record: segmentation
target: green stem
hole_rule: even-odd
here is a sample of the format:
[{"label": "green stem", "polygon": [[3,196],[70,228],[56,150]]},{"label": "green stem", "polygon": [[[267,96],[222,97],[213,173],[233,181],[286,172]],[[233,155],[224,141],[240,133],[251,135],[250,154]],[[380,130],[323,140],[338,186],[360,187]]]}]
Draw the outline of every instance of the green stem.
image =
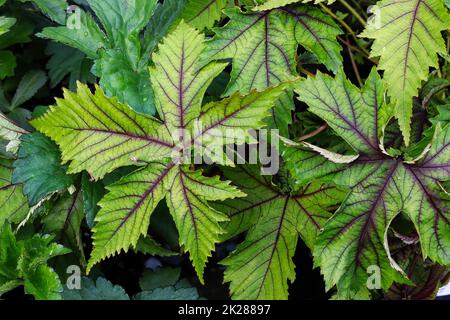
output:
[{"label": "green stem", "polygon": [[350,47],[347,47],[347,48],[351,62],[355,74],[358,82],[361,88],[363,85],[359,71],[358,67],[353,55],[352,50]]},{"label": "green stem", "polygon": [[356,7],[362,12],[362,16],[367,20],[368,16],[367,12],[364,9],[359,2],[355,0],[351,0],[351,1],[355,7]]},{"label": "green stem", "polygon": [[[356,44],[358,40],[355,32],[346,22],[341,19],[328,8],[321,3],[319,3],[320,7],[328,14],[337,21],[351,34],[355,41]],[[371,54],[366,50],[367,49],[361,47],[360,49],[368,56]]]},{"label": "green stem", "polygon": [[346,7],[352,14],[364,27],[366,26],[366,22],[352,6],[348,4],[346,0],[339,0],[345,8]]}]

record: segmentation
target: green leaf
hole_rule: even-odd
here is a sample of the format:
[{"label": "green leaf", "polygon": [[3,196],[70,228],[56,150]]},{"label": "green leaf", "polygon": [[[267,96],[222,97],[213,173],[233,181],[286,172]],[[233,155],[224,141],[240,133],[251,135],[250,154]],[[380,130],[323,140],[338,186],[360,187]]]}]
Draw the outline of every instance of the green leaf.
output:
[{"label": "green leaf", "polygon": [[194,172],[190,172],[185,168],[179,168],[173,181],[167,199],[167,203],[176,225],[179,232],[180,244],[186,248],[190,253],[190,258],[203,284],[203,274],[205,262],[210,255],[223,232],[220,223],[229,220],[224,214],[210,207],[207,201],[215,201],[245,196],[228,182],[222,182],[217,179],[203,177],[199,171]]},{"label": "green leaf", "polygon": [[[342,32],[333,21],[319,10],[308,6],[298,6],[300,7],[245,14],[238,8],[224,10],[230,20],[224,27],[215,29],[216,35],[208,44],[208,49],[203,58],[204,60],[233,59],[233,69],[231,75],[231,80],[224,95],[228,95],[238,91],[245,94],[254,89],[261,90],[291,79],[297,75],[296,68],[296,51],[299,44],[316,54],[320,60],[330,69],[335,70],[341,65],[340,47],[335,37]],[[287,90],[274,109],[272,119],[269,123],[273,126],[277,124],[282,134],[287,135],[288,126],[291,122],[292,96],[292,91]]]},{"label": "green leaf", "polygon": [[13,284],[18,285],[23,284],[25,288],[25,292],[32,295],[38,300],[56,300],[61,298],[60,293],[62,290],[62,286],[57,274],[47,265],[48,261],[54,257],[66,254],[70,251],[57,244],[52,242],[53,238],[48,236],[35,235],[31,238],[17,241],[13,233],[9,224],[5,224],[0,230],[0,294],[6,292],[5,288],[9,290],[14,289]]},{"label": "green leaf", "polygon": [[12,182],[13,166],[13,161],[1,158],[0,159],[0,208],[1,206],[0,215],[0,229],[7,220],[16,224],[20,223],[26,216],[28,212],[28,204],[27,199],[23,193],[23,188],[21,184],[16,184]]},{"label": "green leaf", "polygon": [[116,50],[102,50],[99,55],[99,59],[96,60],[93,69],[94,73],[100,78],[100,86],[110,95],[114,96],[132,106],[138,112],[146,114],[155,114],[155,109],[153,102],[153,93],[149,78],[149,74],[146,66],[135,66],[124,51]]},{"label": "green leaf", "polygon": [[72,48],[56,43],[49,43],[46,49],[46,54],[51,56],[46,66],[50,81],[50,86],[53,88],[57,86],[63,79],[69,75],[69,89],[76,89],[76,80],[85,83],[89,82],[93,83],[95,79],[89,70],[91,65],[86,58],[85,54],[76,49]]},{"label": "green leaf", "polygon": [[81,225],[84,217],[82,192],[80,190],[76,190],[73,194],[65,193],[59,198],[50,210],[48,214],[41,220],[44,225],[44,231],[47,233],[56,235],[56,240],[75,251],[77,250],[81,257],[81,261],[85,263],[82,240],[81,239]]},{"label": "green leaf", "polygon": [[222,16],[222,10],[232,1],[228,0],[189,0],[184,11],[182,17],[186,22],[195,27],[201,30],[207,28],[211,28]]},{"label": "green leaf", "polygon": [[13,183],[23,183],[24,187],[24,192],[27,196],[31,206],[36,204],[47,196],[55,192],[64,190],[71,186],[74,182],[74,177],[66,174],[66,167],[61,165],[60,154],[56,144],[42,134],[36,132],[21,136],[21,143],[18,154],[18,158],[14,163]]},{"label": "green leaf", "polygon": [[[320,73],[314,78],[301,82],[298,89],[302,94],[299,98],[310,106],[309,110],[321,117],[360,154],[356,161],[329,171],[328,182],[331,178],[336,184],[349,187],[351,190],[343,204],[325,226],[314,247],[315,266],[320,266],[328,289],[337,285],[339,297],[350,298],[356,294],[369,295],[369,290],[366,284],[370,275],[369,268],[378,267],[381,273],[380,289],[387,290],[395,282],[403,283],[408,282],[406,275],[391,257],[386,238],[388,230],[394,218],[402,212],[406,213],[413,223],[420,237],[423,256],[448,267],[450,260],[450,230],[448,204],[448,198],[439,186],[439,181],[450,181],[449,161],[450,155],[449,141],[450,137],[450,125],[442,129],[438,126],[432,143],[421,158],[411,161],[387,156],[381,143],[375,144],[378,138],[380,119],[384,102],[379,90],[382,81],[374,69],[361,91],[346,80],[342,72],[333,79]],[[292,175],[302,180],[303,170],[311,170],[309,165],[297,166],[295,170],[290,170]],[[319,162],[316,169],[325,174],[329,168],[323,168]],[[336,100],[330,101],[330,92]],[[307,164],[308,160],[303,158],[303,163]],[[362,99],[364,103],[354,102]],[[328,161],[321,161],[327,166]]]},{"label": "green leaf", "polygon": [[21,142],[20,140],[21,136],[28,133],[28,132],[17,125],[0,112],[0,137],[9,142],[6,147],[6,151],[16,154],[19,146]]},{"label": "green leaf", "polygon": [[127,251],[130,246],[135,247],[141,235],[147,235],[150,216],[160,200],[162,200],[173,179],[173,170],[174,165],[166,165],[153,163],[151,166],[145,167],[123,178],[118,182],[107,187],[109,192],[100,202],[101,209],[94,220],[98,223],[93,228],[95,245],[90,258],[88,270],[96,263],[107,257],[111,256],[122,249]]},{"label": "green leaf", "polygon": [[79,290],[74,289],[74,290],[65,289],[62,294],[63,300],[125,300],[129,300],[129,296],[128,296],[123,288],[117,285],[113,285],[112,283],[105,279],[101,277],[98,278],[94,281],[87,277],[83,277],[81,281],[81,289]]},{"label": "green leaf", "polygon": [[45,265],[40,265],[34,270],[29,272],[28,276],[24,280],[24,286],[27,294],[32,294],[36,300],[61,300],[60,293],[62,290],[62,286],[59,278],[57,273],[51,268]]},{"label": "green leaf", "polygon": [[109,1],[89,0],[89,4],[99,19],[106,32],[106,36],[88,13],[81,12],[80,28],[76,27],[46,27],[39,36],[55,40],[79,49],[89,57],[96,60],[92,71],[100,78],[100,85],[108,95],[115,96],[121,101],[130,104],[136,111],[151,114],[155,113],[153,92],[152,92],[147,68],[149,56],[141,49],[140,33],[145,27],[153,13],[156,5],[156,0],[147,1],[143,0],[135,0],[124,2],[120,0]]},{"label": "green leaf", "polygon": [[37,34],[38,37],[54,40],[80,50],[88,56],[89,58],[94,59],[98,57],[97,53],[98,49],[107,47],[106,37],[95,22],[91,16],[83,11],[81,10],[79,24],[80,22],[80,28],[70,28],[66,26],[52,27],[47,27],[42,30],[42,32]]},{"label": "green leaf", "polygon": [[9,30],[10,27],[11,32],[2,33],[5,31],[4,27],[5,19],[4,17],[0,17],[0,34],[1,32],[0,39],[0,49],[4,49],[16,44],[22,43],[26,43],[31,41],[31,36],[33,33],[33,24],[28,21],[24,20],[18,20],[14,25],[10,19],[14,18],[6,18],[6,25]]},{"label": "green leaf", "polygon": [[203,35],[191,28],[182,22],[176,30],[164,38],[163,42],[159,47],[159,51],[153,54],[153,59],[155,66],[150,68],[150,72],[152,79],[152,83],[157,99],[157,108],[158,112],[162,117],[169,131],[175,130],[178,128],[184,128],[195,120],[199,115],[204,94],[214,78],[218,76],[225,68],[226,64],[213,62],[200,69],[199,57],[205,48]]},{"label": "green leaf", "polygon": [[90,6],[100,20],[108,35],[116,43],[122,41],[128,36],[137,34],[142,31],[150,19],[156,6],[157,0],[131,0],[127,1],[115,0],[108,1],[98,0],[87,0]]},{"label": "green leaf", "polygon": [[[285,87],[284,85],[261,92],[254,92],[247,96],[236,95],[221,102],[207,104],[202,112],[202,96],[211,81],[226,65],[213,62],[200,70],[190,66],[198,66],[198,60],[204,46],[204,37],[198,31],[181,22],[176,30],[165,39],[154,59],[155,65],[152,70],[158,110],[163,121],[134,112],[131,108],[105,96],[98,87],[95,96],[81,83],[77,94],[66,91],[64,100],[59,99],[46,115],[31,122],[35,127],[55,140],[61,148],[63,161],[69,163],[69,172],[74,173],[87,170],[93,178],[99,179],[115,169],[123,166],[138,165],[143,167],[108,187],[109,192],[100,204],[102,208],[97,215],[94,230],[94,247],[88,268],[109,256],[136,246],[140,237],[146,235],[151,215],[159,201],[165,197],[180,234],[180,244],[188,251],[201,280],[206,260],[222,232],[220,224],[227,217],[209,206],[208,202],[244,195],[227,182],[214,178],[203,176],[200,171],[193,171],[183,163],[186,159],[180,154],[190,154],[194,145],[200,144],[199,139],[215,130],[224,131],[225,127],[260,129],[263,125],[263,120]],[[196,126],[194,120],[199,118],[205,126]],[[175,133],[180,129],[186,130],[179,136]],[[220,147],[226,142],[220,140]]]},{"label": "green leaf", "polygon": [[187,0],[165,0],[162,4],[158,3],[156,7],[155,12],[146,27],[143,40],[143,46],[144,57],[150,57],[151,53],[153,52],[157,45],[163,38],[174,24],[182,13],[185,6]]},{"label": "green leaf", "polygon": [[14,96],[11,102],[11,107],[10,105],[11,110],[16,108],[23,104],[35,95],[40,88],[43,87],[47,80],[47,77],[44,71],[38,70],[31,70],[24,75],[21,80],[18,86]]},{"label": "green leaf", "polygon": [[68,8],[68,4],[66,0],[19,0],[22,2],[32,2],[36,4],[42,12],[48,16],[52,20],[60,24],[65,24],[66,20],[66,9]]},{"label": "green leaf", "polygon": [[216,36],[208,44],[208,49],[205,54],[205,59],[211,60],[228,59],[233,59],[233,69],[230,83],[224,95],[228,95],[237,91],[244,93],[249,92],[253,89],[261,90],[292,78],[295,73],[295,54],[297,46],[294,35],[294,20],[288,15],[276,12],[271,13],[245,14],[238,8],[224,10],[230,20],[224,27],[215,29]]},{"label": "green leaf", "polygon": [[53,139],[61,147],[63,164],[71,160],[68,173],[76,173],[86,170],[97,180],[119,167],[139,164],[137,160],[149,161],[163,159],[170,156],[172,149],[171,137],[167,130],[157,119],[135,112],[128,106],[120,103],[115,99],[108,99],[98,86],[94,95],[86,86],[79,83],[78,94],[65,90],[64,94],[65,100],[57,99],[57,105],[51,107],[49,113],[31,122],[35,127]]},{"label": "green leaf", "polygon": [[174,287],[167,287],[165,288],[158,288],[154,290],[150,291],[145,291],[138,294],[134,297],[134,300],[199,300],[199,296],[197,290],[194,288],[180,288],[178,289]]},{"label": "green leaf", "polygon": [[2,80],[7,77],[13,76],[14,75],[14,71],[17,65],[16,64],[16,60],[15,56],[11,51],[1,50],[0,53],[0,80]]},{"label": "green leaf", "polygon": [[[311,106],[314,102],[314,107],[309,110],[326,121],[334,131],[346,141],[356,152],[370,154],[374,154],[380,151],[378,144],[378,136],[383,125],[378,121],[377,117],[383,100],[384,88],[379,79],[379,77],[374,70],[371,74],[370,79],[366,84],[362,90],[352,85],[350,81],[346,79],[345,73],[341,70],[335,79],[331,78],[319,72],[315,79],[310,78],[300,83],[297,93],[301,94],[300,100],[305,102]],[[356,113],[355,110],[364,110],[367,112],[362,112]]]},{"label": "green leaf", "polygon": [[101,78],[100,85],[111,95],[117,96],[120,101],[129,103],[136,111],[148,114],[155,114],[153,97],[147,69],[148,62],[146,56],[142,57],[141,47],[139,39],[139,34],[144,28],[149,21],[155,9],[157,0],[134,0],[126,2],[119,0],[115,0],[108,2],[97,0],[90,0],[89,4],[99,18],[108,35],[111,49],[100,52],[100,59],[96,61],[94,68],[97,75]]},{"label": "green leaf", "polygon": [[105,194],[105,190],[104,186],[102,182],[98,182],[90,181],[89,175],[87,173],[83,173],[81,183],[83,199],[83,206],[87,224],[91,229],[94,225],[94,221],[95,217],[100,209],[98,205],[99,202],[104,195]]},{"label": "green leaf", "polygon": [[140,286],[142,291],[148,291],[156,289],[165,287],[174,286],[178,281],[180,277],[181,272],[181,268],[164,267],[166,268],[160,268],[154,271],[148,270],[144,271],[139,281]]},{"label": "green leaf", "polygon": [[[20,250],[15,237],[9,224],[4,224],[0,229],[0,244],[1,242],[0,250],[0,288],[5,288],[5,289],[0,290],[0,295],[10,290],[14,289],[11,282],[17,283],[19,276],[19,272],[17,269],[17,263],[19,259],[20,255]],[[8,287],[9,290],[4,290]]]},{"label": "green leaf", "polygon": [[410,0],[403,2],[391,0],[384,0],[377,3],[378,9],[365,30],[360,36],[375,39],[372,47],[371,56],[380,56],[378,70],[384,70],[384,79],[388,87],[389,93],[396,103],[396,115],[407,147],[410,141],[410,128],[412,112],[413,98],[418,96],[418,90],[421,85],[421,81],[427,80],[430,67],[438,68],[438,55],[446,56],[446,47],[440,31],[450,29],[450,16],[441,0]]},{"label": "green leaf", "polygon": [[8,32],[11,27],[16,23],[16,19],[2,16],[0,16],[0,36]]},{"label": "green leaf", "polygon": [[138,242],[136,249],[136,250],[145,254],[160,256],[164,257],[165,256],[173,256],[178,254],[169,250],[163,247],[149,236],[145,236],[147,237],[141,237]]},{"label": "green leaf", "polygon": [[228,236],[233,236],[249,229],[245,241],[239,245],[236,251],[222,262],[227,267],[224,278],[226,282],[231,282],[230,287],[233,299],[288,299],[288,283],[295,280],[295,268],[292,260],[296,250],[297,240],[299,235],[308,246],[312,248],[316,237],[322,227],[331,215],[326,208],[339,203],[343,197],[343,193],[338,189],[334,187],[313,183],[306,185],[298,192],[291,194],[284,193],[267,178],[260,176],[258,167],[244,167],[240,169],[226,170],[226,175],[232,179],[243,191],[250,195],[245,198],[236,200],[229,200],[217,206],[231,217],[231,222],[227,226]]}]

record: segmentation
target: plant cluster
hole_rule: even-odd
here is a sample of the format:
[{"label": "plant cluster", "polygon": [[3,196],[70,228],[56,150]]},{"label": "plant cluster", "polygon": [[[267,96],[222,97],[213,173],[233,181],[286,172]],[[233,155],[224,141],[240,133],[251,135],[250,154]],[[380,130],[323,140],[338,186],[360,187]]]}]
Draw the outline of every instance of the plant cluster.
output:
[{"label": "plant cluster", "polygon": [[[206,288],[215,280],[231,299],[288,299],[300,270],[294,261],[311,259],[323,278],[323,297],[341,299],[431,299],[450,277],[450,32],[450,2],[442,0],[163,0],[0,0],[0,296],[11,297],[30,295],[37,299],[85,299],[138,300],[215,298]],[[275,161],[277,172],[266,170]],[[299,254],[300,242],[308,252]],[[127,277],[138,270],[138,278]]]}]

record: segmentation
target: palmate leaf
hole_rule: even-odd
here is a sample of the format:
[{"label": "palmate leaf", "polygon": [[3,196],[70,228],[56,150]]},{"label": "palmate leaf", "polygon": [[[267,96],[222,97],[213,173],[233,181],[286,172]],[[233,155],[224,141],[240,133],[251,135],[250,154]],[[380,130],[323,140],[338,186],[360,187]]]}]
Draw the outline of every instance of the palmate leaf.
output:
[{"label": "palmate leaf", "polygon": [[[224,27],[215,29],[216,35],[208,44],[208,48],[203,58],[208,61],[222,59],[233,59],[233,67],[230,82],[224,94],[227,95],[236,92],[247,93],[253,89],[261,90],[291,79],[297,75],[296,66],[296,51],[299,44],[315,54],[329,69],[336,70],[341,64],[340,47],[335,37],[342,32],[332,19],[316,8],[308,6],[301,5],[294,7],[286,7],[262,12],[244,13],[238,8],[228,9],[224,13],[231,19]],[[291,121],[290,111],[293,107],[292,98],[292,91],[286,90],[275,109],[270,123],[273,128],[277,125],[283,135],[287,133],[287,128]]]},{"label": "palmate leaf", "polygon": [[6,220],[18,224],[26,217],[29,209],[27,199],[23,193],[23,188],[21,184],[15,184],[12,182],[13,166],[13,162],[12,160],[0,158],[0,228],[2,227]]},{"label": "palmate leaf", "polygon": [[248,166],[237,169],[229,169],[225,171],[227,177],[232,179],[248,196],[242,199],[230,200],[216,206],[227,214],[231,220],[226,227],[227,232],[226,236],[231,237],[249,229],[245,241],[238,246],[237,250],[221,263],[227,266],[224,278],[226,282],[231,282],[230,288],[234,299],[288,299],[288,281],[293,282],[295,278],[293,259],[299,234],[308,246],[312,248],[317,234],[331,215],[327,208],[340,203],[343,197],[344,193],[337,188],[314,183],[307,185],[298,192],[287,194],[271,183],[270,179],[260,176],[257,167]]},{"label": "palmate leaf", "polygon": [[384,70],[384,79],[387,84],[390,96],[396,100],[396,115],[407,146],[409,144],[411,131],[410,126],[412,113],[413,97],[417,96],[422,81],[427,80],[430,67],[438,68],[438,54],[446,56],[446,47],[440,31],[450,28],[450,16],[441,0],[410,0],[406,1],[384,0],[377,3],[378,11],[361,35],[368,38],[375,39],[371,52],[371,56],[380,56],[378,70]]},{"label": "palmate leaf", "polygon": [[[69,171],[73,173],[87,170],[93,178],[99,179],[118,167],[138,164],[143,167],[108,187],[109,192],[100,203],[101,209],[97,215],[94,230],[94,248],[88,266],[88,271],[96,263],[123,250],[127,251],[131,247],[135,248],[141,235],[146,235],[151,214],[159,201],[165,197],[180,234],[180,244],[188,251],[201,280],[205,263],[220,235],[223,231],[220,222],[227,220],[226,216],[211,208],[208,201],[244,196],[241,192],[227,182],[221,182],[216,178],[206,177],[184,165],[179,152],[190,154],[193,144],[201,144],[199,138],[224,128],[237,127],[258,129],[263,126],[263,119],[269,115],[269,111],[287,84],[261,92],[253,92],[247,96],[236,95],[217,103],[213,102],[201,108],[202,96],[211,81],[226,65],[214,62],[202,68],[197,68],[199,57],[205,47],[203,35],[183,22],[163,41],[154,57],[155,65],[151,70],[153,84],[158,102],[158,111],[163,121],[137,113],[127,106],[105,97],[98,87],[94,95],[81,83],[77,94],[66,91],[64,100],[59,99],[46,115],[33,121],[33,125],[53,139],[60,145],[64,162],[70,162]],[[200,119],[200,125],[194,123],[193,119]],[[182,129],[186,130],[179,135],[174,133]]]},{"label": "palmate leaf", "polygon": [[414,224],[419,234],[423,256],[448,267],[450,263],[450,215],[448,197],[440,187],[439,181],[450,181],[450,125],[443,128],[437,125],[436,133],[429,150],[421,160],[406,161],[401,158],[392,158],[386,155],[376,143],[381,126],[380,120],[383,115],[383,96],[382,81],[374,69],[362,90],[358,89],[347,80],[342,72],[334,79],[320,73],[314,79],[310,78],[300,83],[298,90],[301,95],[300,99],[309,105],[309,110],[324,119],[333,130],[344,139],[360,156],[349,165],[314,160],[313,166],[309,165],[308,154],[303,151],[287,153],[286,160],[290,167],[291,173],[301,181],[304,167],[309,177],[314,177],[310,168],[316,166],[317,178],[325,177],[328,182],[331,178],[336,184],[350,187],[351,191],[340,208],[325,226],[314,247],[315,264],[321,267],[328,289],[336,285],[340,297],[349,298],[357,293],[367,296],[370,290],[365,286],[369,276],[368,267],[377,266],[381,273],[380,289],[387,290],[394,281],[404,283],[408,279],[391,257],[386,240],[388,228],[395,217],[403,211]]}]

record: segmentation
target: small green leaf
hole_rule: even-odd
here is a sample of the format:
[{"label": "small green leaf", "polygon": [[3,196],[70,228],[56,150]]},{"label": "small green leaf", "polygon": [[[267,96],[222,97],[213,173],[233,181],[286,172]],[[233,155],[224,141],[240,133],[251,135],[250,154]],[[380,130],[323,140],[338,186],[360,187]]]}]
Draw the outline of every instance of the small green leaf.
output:
[{"label": "small green leaf", "polygon": [[173,256],[177,254],[176,252],[173,252],[163,247],[149,236],[145,236],[147,237],[141,237],[138,242],[136,249],[136,250],[145,254],[160,256]]},{"label": "small green leaf", "polygon": [[62,294],[63,300],[129,300],[129,296],[128,296],[123,288],[117,285],[113,285],[112,283],[105,279],[100,277],[94,281],[87,277],[83,277],[81,281],[81,289],[79,290],[74,289],[72,290],[65,288]]},{"label": "small green leaf", "polygon": [[84,217],[82,197],[83,198],[81,190],[76,190],[73,194],[65,193],[57,200],[49,211],[49,213],[41,220],[44,225],[44,232],[56,235],[56,240],[74,251],[78,251],[78,253],[81,258],[80,260],[85,264],[84,257],[83,246],[81,238],[81,225]]},{"label": "small green leaf", "polygon": [[0,80],[2,80],[7,77],[13,76],[14,75],[14,71],[16,67],[16,59],[14,54],[10,51],[1,50],[0,53]]},{"label": "small green leaf", "polygon": [[28,133],[28,132],[17,125],[0,112],[0,137],[4,139],[9,142],[6,147],[6,151],[16,154],[21,141],[20,140],[21,136]]},{"label": "small green leaf", "polygon": [[162,288],[166,287],[173,286],[178,282],[181,273],[181,269],[179,268],[163,267],[165,268],[160,268],[154,271],[148,270],[144,271],[139,281],[140,286],[142,291],[148,291],[153,290],[158,288]]},{"label": "small green leaf", "polygon": [[53,88],[57,86],[63,79],[69,75],[69,88],[75,90],[76,88],[76,81],[78,80],[84,83],[90,82],[93,83],[95,79],[93,75],[89,71],[91,64],[86,58],[85,54],[76,49],[65,46],[61,44],[52,42],[47,45],[46,52],[47,55],[51,56],[46,66],[50,80],[50,86]]},{"label": "small green leaf", "polygon": [[15,94],[11,102],[11,107],[10,105],[11,110],[16,108],[24,103],[34,96],[39,89],[44,86],[47,80],[47,77],[44,71],[38,70],[33,70],[26,73],[21,80],[18,86]]},{"label": "small green leaf", "polygon": [[22,2],[32,2],[36,4],[42,12],[48,16],[52,20],[60,24],[65,24],[66,20],[66,11],[68,4],[66,0],[19,0]]},{"label": "small green leaf", "polygon": [[83,204],[84,212],[87,224],[91,229],[94,225],[94,220],[100,208],[98,204],[101,199],[105,193],[105,188],[102,182],[90,181],[89,175],[87,173],[83,173],[81,182],[83,199]]},{"label": "small green leaf", "polygon": [[40,133],[33,133],[21,136],[21,143],[18,154],[18,158],[14,163],[14,168],[13,181],[16,183],[24,183],[24,193],[27,195],[30,205],[34,205],[53,192],[62,191],[71,186],[74,182],[73,176],[67,175],[65,166],[61,165],[60,153],[56,144]]},{"label": "small green leaf", "polygon": [[0,36],[8,32],[11,27],[16,23],[16,19],[2,16],[0,16]]},{"label": "small green leaf", "polygon": [[199,300],[199,296],[197,290],[194,288],[183,288],[177,289],[173,287],[168,287],[164,288],[158,288],[152,291],[145,291],[138,294],[134,297],[134,300]]},{"label": "small green leaf", "polygon": [[61,298],[62,286],[58,276],[47,264],[49,260],[57,256],[66,254],[71,251],[59,245],[52,242],[53,238],[48,236],[34,235],[33,237],[17,241],[9,224],[5,224],[0,230],[0,294],[13,289],[15,285],[24,285],[26,293],[31,294],[38,300],[56,300]]},{"label": "small green leaf", "polygon": [[99,48],[107,47],[106,38],[104,34],[100,29],[91,16],[83,11],[81,11],[80,18],[80,28],[69,28],[65,26],[53,27],[45,27],[42,32],[37,34],[38,37],[54,40],[80,50],[90,58],[93,59],[98,57],[97,52]]},{"label": "small green leaf", "polygon": [[143,40],[143,46],[144,57],[150,57],[151,53],[153,52],[157,45],[174,25],[185,7],[187,0],[165,0],[162,4],[158,3],[154,13],[146,27]]},{"label": "small green leaf", "polygon": [[16,184],[12,182],[13,168],[13,162],[14,161],[0,158],[0,229],[6,220],[7,220],[16,224],[20,223],[26,216],[29,208],[26,197],[23,193],[23,188],[21,184]]}]

